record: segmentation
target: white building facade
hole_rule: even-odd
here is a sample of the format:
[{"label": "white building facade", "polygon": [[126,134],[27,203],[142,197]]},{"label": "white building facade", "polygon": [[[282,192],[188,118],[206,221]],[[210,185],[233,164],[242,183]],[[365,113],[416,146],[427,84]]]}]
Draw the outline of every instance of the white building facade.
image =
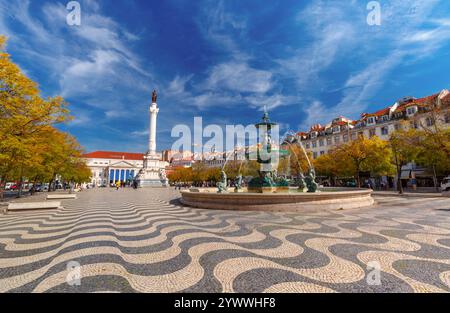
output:
[{"label": "white building facade", "polygon": [[[351,120],[341,116],[335,119],[325,126],[319,125],[312,126],[309,132],[302,132],[297,134],[296,139],[301,141],[306,150],[309,151],[314,159],[322,155],[327,154],[330,150],[357,138],[359,136],[363,136],[369,138],[376,136],[383,140],[389,140],[391,134],[402,126],[407,120],[409,127],[417,128],[424,127],[431,127],[436,123],[443,127],[450,127],[449,107],[450,99],[450,91],[444,90],[439,93],[431,96],[417,99],[409,96],[398,101],[393,105],[373,113],[363,113],[360,120]],[[432,110],[433,105],[441,110],[438,118],[432,116]]]},{"label": "white building facade", "polygon": [[[290,138],[286,138],[288,143],[300,142],[311,155],[315,159],[325,154],[341,145],[358,138],[358,136],[363,136],[369,138],[376,136],[383,140],[388,140],[393,132],[403,127],[432,129],[436,125],[443,128],[450,128],[450,92],[447,90],[442,90],[441,92],[427,97],[421,98],[406,97],[398,101],[393,105],[373,113],[362,113],[360,120],[349,120],[342,116],[335,119],[325,126],[317,125],[312,126],[309,132],[300,132]],[[430,181],[430,176],[427,169],[412,163],[402,168],[401,178],[407,180],[416,182],[419,176],[425,186],[427,181]]]},{"label": "white building facade", "polygon": [[144,154],[140,153],[117,152],[105,151],[96,151],[83,155],[87,165],[92,170],[91,185],[96,187],[112,185],[119,181],[122,182],[128,182],[132,181],[143,167],[144,163]]}]

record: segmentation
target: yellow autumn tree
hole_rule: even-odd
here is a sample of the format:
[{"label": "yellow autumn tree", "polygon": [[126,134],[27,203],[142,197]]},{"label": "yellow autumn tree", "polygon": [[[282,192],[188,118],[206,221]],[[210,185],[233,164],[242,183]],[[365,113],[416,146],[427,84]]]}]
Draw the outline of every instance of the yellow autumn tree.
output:
[{"label": "yellow autumn tree", "polygon": [[[66,162],[60,170],[66,170],[70,164],[68,158],[72,160],[82,155],[78,153],[69,153],[73,147],[76,151],[81,151],[75,139],[55,129],[55,125],[71,120],[66,102],[60,97],[42,98],[37,84],[23,74],[18,66],[11,61],[11,57],[6,51],[6,36],[0,36],[0,199],[3,195],[4,185],[9,179],[22,181],[25,176],[29,179],[52,179],[54,172],[50,170],[56,166],[55,158],[49,157],[50,154],[58,155],[58,148],[61,154],[68,153],[68,155],[64,156]],[[79,167],[78,161],[71,163]]]},{"label": "yellow autumn tree", "polygon": [[359,188],[361,185],[360,172],[369,172],[373,175],[388,175],[393,173],[393,167],[391,161],[393,155],[388,143],[375,136],[369,139],[361,136],[350,142],[337,148],[334,153],[334,159],[341,168],[341,171],[354,173],[353,175]]},{"label": "yellow autumn tree", "polygon": [[416,159],[421,151],[420,136],[418,130],[411,128],[407,129],[404,127],[399,128],[401,129],[395,131],[390,137],[389,143],[392,151],[392,162],[395,166],[397,174],[397,187],[400,194],[404,193],[401,181],[401,173],[402,167]]},{"label": "yellow autumn tree", "polygon": [[[301,174],[305,174],[309,168],[309,163],[307,158],[305,154],[301,148],[298,144],[289,144],[286,148],[288,155],[284,156],[281,156],[279,161],[278,168],[278,172],[283,175],[297,177]],[[310,160],[312,159],[311,155],[307,155]]]}]

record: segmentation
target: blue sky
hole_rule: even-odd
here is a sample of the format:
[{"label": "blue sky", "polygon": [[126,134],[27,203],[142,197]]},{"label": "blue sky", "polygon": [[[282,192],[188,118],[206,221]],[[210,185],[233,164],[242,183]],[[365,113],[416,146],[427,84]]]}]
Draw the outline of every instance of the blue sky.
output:
[{"label": "blue sky", "polygon": [[205,124],[249,124],[259,120],[264,106],[268,108],[273,119],[280,123],[283,130],[304,130],[316,123],[325,123],[340,114],[355,119],[363,112],[373,111],[390,105],[403,96],[425,96],[450,87],[450,3],[446,0],[381,0],[381,26],[369,26],[366,21],[368,1],[232,0],[223,1],[183,0],[81,0],[81,26],[67,26],[66,21],[66,1],[24,0],[0,0],[0,32],[9,36],[8,51],[13,55],[13,59],[30,77],[38,82],[45,96],[63,95],[76,119],[62,128],[75,135],[88,151],[98,150],[145,151],[148,131],[148,107],[154,87],[159,91],[158,150],[169,148],[172,144],[171,131],[176,124],[192,125],[194,116],[202,116]]}]

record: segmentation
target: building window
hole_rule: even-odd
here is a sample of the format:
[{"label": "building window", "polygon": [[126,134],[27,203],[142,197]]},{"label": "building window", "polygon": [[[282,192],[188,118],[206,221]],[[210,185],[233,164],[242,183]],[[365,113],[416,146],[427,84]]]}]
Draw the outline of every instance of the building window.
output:
[{"label": "building window", "polygon": [[400,124],[396,124],[395,123],[394,128],[396,131],[400,130],[401,126]]},{"label": "building window", "polygon": [[367,123],[368,124],[374,124],[375,122],[375,118],[373,117],[369,117]]},{"label": "building window", "polygon": [[369,138],[371,138],[375,136],[376,134],[376,129],[370,129],[369,132]]},{"label": "building window", "polygon": [[448,123],[446,124],[450,123],[450,114],[446,114],[445,117],[445,123]]},{"label": "building window", "polygon": [[383,117],[382,115],[382,121],[384,122],[389,120],[389,116],[388,115],[384,115]]},{"label": "building window", "polygon": [[306,143],[305,147],[306,149],[310,149],[310,143]]},{"label": "building window", "polygon": [[335,138],[335,143],[338,144],[340,143],[340,136],[335,136],[334,140]]},{"label": "building window", "polygon": [[311,134],[311,138],[316,138],[317,136],[317,132],[312,132]]},{"label": "building window", "polygon": [[381,134],[384,135],[388,135],[389,134],[388,127],[382,127],[381,130]]},{"label": "building window", "polygon": [[323,156],[321,155],[325,155],[325,151],[320,151],[320,155]]},{"label": "building window", "polygon": [[333,138],[329,137],[327,139],[327,145],[332,145],[332,139]]},{"label": "building window", "polygon": [[344,142],[348,142],[349,140],[349,138],[347,134],[344,134],[343,136],[343,140]]},{"label": "building window", "polygon": [[333,127],[333,133],[339,133],[340,131],[340,126],[337,126]]},{"label": "building window", "polygon": [[324,140],[322,139],[319,140],[319,145],[320,147],[324,146]]},{"label": "building window", "polygon": [[364,138],[364,132],[358,132],[358,136],[362,138],[363,136]]},{"label": "building window", "polygon": [[413,115],[417,112],[417,107],[413,106],[415,107],[411,107],[407,108],[407,114],[408,116]]},{"label": "building window", "polygon": [[313,157],[315,160],[318,156],[317,152],[313,152]]},{"label": "building window", "polygon": [[418,124],[417,121],[413,120],[415,121],[411,121],[410,126],[411,128],[416,129],[418,128]]},{"label": "building window", "polygon": [[313,142],[312,143],[312,148],[316,148],[317,146],[317,142],[315,141]]},{"label": "building window", "polygon": [[351,138],[352,140],[356,140],[357,138],[357,134],[356,133],[352,133],[351,136]]},{"label": "building window", "polygon": [[427,117],[426,119],[426,123],[427,127],[430,127],[434,125],[434,122],[432,118],[431,117]]}]

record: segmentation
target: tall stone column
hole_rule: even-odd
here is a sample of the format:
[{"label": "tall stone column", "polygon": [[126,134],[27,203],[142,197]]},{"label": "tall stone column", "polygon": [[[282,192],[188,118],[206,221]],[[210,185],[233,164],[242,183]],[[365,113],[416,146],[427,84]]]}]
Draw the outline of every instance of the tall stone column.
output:
[{"label": "tall stone column", "polygon": [[159,109],[156,102],[153,102],[150,107],[150,121],[149,142],[149,153],[147,153],[151,156],[155,156],[156,154],[156,136],[157,120],[157,116],[159,112]]},{"label": "tall stone column", "polygon": [[152,103],[149,108],[150,116],[149,138],[148,143],[148,150],[147,154],[144,158],[144,163],[143,167],[139,172],[139,174],[135,177],[139,187],[160,187],[167,186],[168,182],[165,173],[165,168],[168,164],[160,160],[161,156],[157,152],[156,148],[157,122],[157,116],[159,112],[159,109],[157,105],[157,94],[155,89],[152,94]]}]

